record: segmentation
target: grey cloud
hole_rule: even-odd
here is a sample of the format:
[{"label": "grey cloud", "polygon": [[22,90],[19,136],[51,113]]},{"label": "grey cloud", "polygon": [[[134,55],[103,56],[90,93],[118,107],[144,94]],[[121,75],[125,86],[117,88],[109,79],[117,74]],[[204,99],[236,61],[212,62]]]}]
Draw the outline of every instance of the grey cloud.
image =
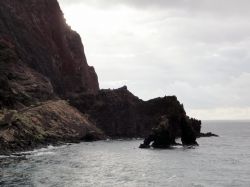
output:
[{"label": "grey cloud", "polygon": [[148,9],[167,9],[171,8],[176,9],[182,9],[190,12],[194,14],[198,12],[221,14],[225,14],[229,16],[249,15],[249,0],[220,0],[216,1],[206,0],[152,0],[100,0],[59,0],[61,3],[71,5],[69,4],[84,3],[92,6],[96,6],[104,8],[108,8],[116,6],[127,6],[136,8],[141,9],[147,8]]},{"label": "grey cloud", "polygon": [[[85,25],[84,18],[80,23],[85,27],[77,31],[85,38],[84,43],[88,60],[90,64],[95,66],[102,88],[112,87],[116,88],[127,84],[129,89],[138,96],[146,100],[155,97],[167,95],[177,95],[180,101],[184,103],[187,111],[197,111],[201,109],[208,111],[218,108],[239,108],[250,107],[250,91],[249,87],[250,81],[250,31],[249,12],[250,0],[220,0],[216,1],[206,0],[161,0],[157,1],[141,0],[87,0],[83,1],[71,0],[60,0],[64,9],[70,4],[74,6],[79,3],[101,14],[95,14],[99,18],[91,21],[90,25]],[[123,24],[124,20],[117,18],[117,10],[123,10],[124,6],[130,11],[126,17],[128,26]],[[114,30],[112,26],[117,24],[118,21],[120,28]],[[105,17],[105,10],[109,16]],[[101,28],[100,23],[106,26]]]}]

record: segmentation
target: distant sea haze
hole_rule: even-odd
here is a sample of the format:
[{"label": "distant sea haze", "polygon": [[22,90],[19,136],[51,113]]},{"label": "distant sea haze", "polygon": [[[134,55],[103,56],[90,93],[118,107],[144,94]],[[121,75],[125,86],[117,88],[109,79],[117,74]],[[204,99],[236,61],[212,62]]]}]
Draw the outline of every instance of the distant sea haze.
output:
[{"label": "distant sea haze", "polygon": [[51,146],[46,149],[42,149],[24,153],[20,155],[7,157],[0,157],[0,186],[110,186],[127,186],[136,187],[155,186],[159,187],[172,186],[214,186],[237,186],[245,187],[250,186],[250,121],[203,121],[203,132],[212,131],[221,137],[203,138],[198,139],[199,147],[191,149],[180,147],[176,147],[172,149],[138,149],[141,140],[121,141],[104,141],[66,145],[59,147],[53,147]]}]

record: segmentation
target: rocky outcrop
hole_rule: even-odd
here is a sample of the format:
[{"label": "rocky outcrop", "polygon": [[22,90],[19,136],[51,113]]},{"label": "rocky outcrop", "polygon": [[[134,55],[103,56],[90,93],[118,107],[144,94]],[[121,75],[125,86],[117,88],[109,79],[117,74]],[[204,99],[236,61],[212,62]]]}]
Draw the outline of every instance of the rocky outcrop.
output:
[{"label": "rocky outcrop", "polygon": [[206,132],[208,133],[201,133],[197,136],[200,137],[220,137],[218,135],[211,132]]},{"label": "rocky outcrop", "polygon": [[165,115],[161,117],[161,118],[158,126],[152,129],[152,133],[144,140],[143,144],[140,145],[140,148],[150,148],[151,145],[150,145],[152,142],[152,147],[157,148],[169,148],[173,143],[172,137],[173,138],[174,138],[170,126],[168,119],[166,115]]},{"label": "rocky outcrop", "polygon": [[25,108],[19,111],[11,110],[5,111],[0,114],[0,154],[5,154],[10,153],[16,151],[22,151],[50,144],[57,144],[60,142],[77,142],[83,140],[97,140],[104,139],[105,137],[104,133],[96,127],[93,123],[89,121],[87,117],[74,108],[69,106],[67,102],[60,100],[56,101],[49,101],[38,104],[38,105]]},{"label": "rocky outcrop", "polygon": [[193,128],[191,121],[188,117],[184,118],[184,116],[181,120],[180,124],[181,138],[182,144],[177,143],[176,144],[175,139],[179,137],[177,133],[176,135],[173,130],[173,124],[170,124],[167,116],[165,115],[161,117],[159,124],[156,128],[153,128],[151,134],[147,137],[145,139],[143,143],[138,147],[141,148],[150,148],[151,146],[155,148],[170,148],[170,147],[175,145],[192,146],[198,146],[198,144],[196,141],[197,136],[196,135],[195,131]]},{"label": "rocky outcrop", "polygon": [[138,115],[139,105],[143,101],[139,99],[129,92],[126,87],[124,87],[116,90],[100,90],[98,94],[94,95],[88,94],[83,94],[69,100],[70,104],[74,106],[84,113],[87,113],[93,121],[95,121],[98,127],[104,130],[107,135],[114,138],[119,137],[134,137],[141,136],[144,131],[148,128],[142,126],[146,124],[141,121],[147,120],[142,117],[143,116]]},{"label": "rocky outcrop", "polygon": [[176,137],[180,137],[182,133],[182,128],[183,118],[186,119],[195,134],[199,134],[200,132],[201,121],[187,117],[184,109],[175,96],[167,96],[162,98],[158,98],[147,101],[141,100],[128,91],[126,86],[121,88],[113,90],[100,90],[98,94],[93,95],[83,94],[69,100],[70,104],[74,106],[84,113],[88,114],[90,119],[95,120],[96,125],[101,129],[109,136],[114,138],[117,137],[146,137],[150,135],[152,128],[157,127],[161,119],[163,115],[168,119],[170,135],[170,143],[174,145]]}]

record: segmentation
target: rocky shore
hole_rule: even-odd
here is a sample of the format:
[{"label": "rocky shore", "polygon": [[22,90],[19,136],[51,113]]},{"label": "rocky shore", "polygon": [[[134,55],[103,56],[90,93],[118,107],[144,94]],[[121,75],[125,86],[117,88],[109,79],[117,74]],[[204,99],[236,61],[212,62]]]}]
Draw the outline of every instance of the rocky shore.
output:
[{"label": "rocky shore", "polygon": [[78,142],[84,140],[96,140],[105,139],[106,137],[102,131],[95,126],[81,113],[74,108],[69,106],[67,102],[62,100],[56,101],[47,101],[39,104],[35,106],[28,107],[18,111],[16,110],[6,110],[4,116],[2,113],[2,119],[0,122],[0,154],[7,154],[17,151],[23,151],[52,144],[57,144],[61,142]]}]

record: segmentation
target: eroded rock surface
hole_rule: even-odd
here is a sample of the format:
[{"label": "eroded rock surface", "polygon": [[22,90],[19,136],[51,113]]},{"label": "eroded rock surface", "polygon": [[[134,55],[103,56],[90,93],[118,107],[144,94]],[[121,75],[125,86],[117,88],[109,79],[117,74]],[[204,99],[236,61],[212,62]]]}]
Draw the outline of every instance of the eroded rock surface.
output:
[{"label": "eroded rock surface", "polygon": [[150,135],[152,129],[158,126],[160,119],[164,116],[168,119],[170,135],[170,143],[174,145],[176,137],[181,137],[182,133],[182,125],[183,119],[186,119],[188,124],[192,127],[193,132],[195,132],[195,135],[200,133],[201,121],[191,118],[187,116],[183,107],[175,96],[168,96],[160,98],[156,98],[148,101],[144,101],[135,96],[130,92],[128,91],[126,86],[113,90],[100,90],[98,94],[93,95],[83,94],[69,100],[69,102],[82,112],[87,113],[92,120],[95,121],[96,125],[105,132],[109,137],[146,137]]},{"label": "eroded rock surface", "polygon": [[70,106],[66,101],[59,100],[57,101],[48,101],[38,104],[38,105],[25,108],[19,111],[13,110],[6,111],[0,115],[0,154],[4,154],[9,153],[16,151],[22,151],[50,144],[54,144],[60,142],[77,142],[83,140],[89,140],[90,136],[92,141],[95,140],[105,139],[106,137],[103,132],[96,127],[93,123],[88,120],[87,116],[85,116],[76,109]]},{"label": "eroded rock surface", "polygon": [[[63,97],[79,92],[95,93],[99,90],[99,86],[96,74],[93,67],[88,66],[80,36],[67,25],[62,12],[56,0],[0,0],[0,43],[1,65],[0,70],[5,72],[3,76],[1,73],[1,80],[5,82],[12,78],[12,83],[15,83],[15,79],[29,79],[31,77],[35,80],[24,85],[38,87],[34,91],[32,97],[40,98],[34,94],[47,95],[40,92],[51,92],[51,88],[50,84],[52,85],[55,93]],[[9,84],[10,89],[16,89],[16,84]],[[29,76],[23,76],[26,72]]]}]

